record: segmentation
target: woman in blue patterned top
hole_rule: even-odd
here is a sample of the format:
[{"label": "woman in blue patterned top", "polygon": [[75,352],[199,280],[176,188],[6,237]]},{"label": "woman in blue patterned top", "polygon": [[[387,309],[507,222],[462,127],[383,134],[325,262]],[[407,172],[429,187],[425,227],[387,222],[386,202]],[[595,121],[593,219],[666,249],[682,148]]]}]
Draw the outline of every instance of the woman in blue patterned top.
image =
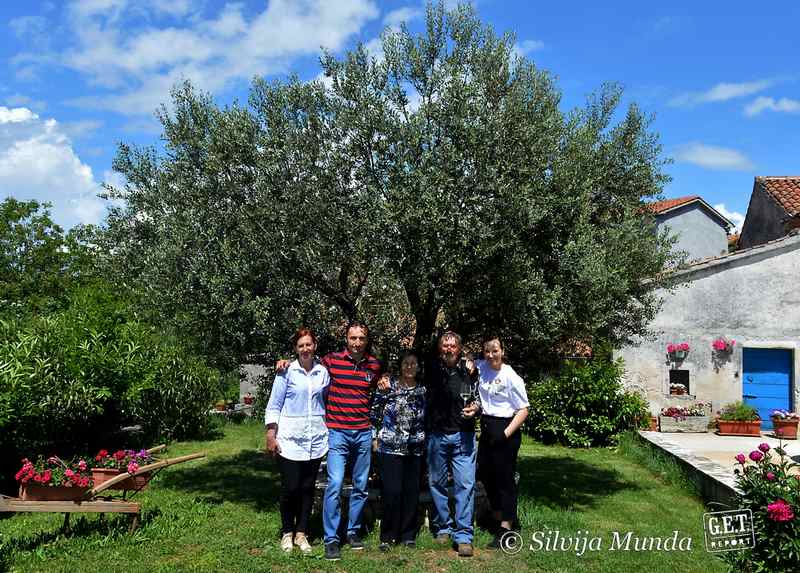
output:
[{"label": "woman in blue patterned top", "polygon": [[373,426],[373,447],[378,453],[382,487],[383,517],[381,525],[379,550],[388,551],[391,543],[400,543],[410,548],[415,547],[420,474],[422,455],[425,451],[425,389],[417,384],[419,361],[415,354],[409,353],[401,357],[400,366],[401,375],[399,379],[392,376],[388,392],[375,392],[371,409],[371,419]]}]

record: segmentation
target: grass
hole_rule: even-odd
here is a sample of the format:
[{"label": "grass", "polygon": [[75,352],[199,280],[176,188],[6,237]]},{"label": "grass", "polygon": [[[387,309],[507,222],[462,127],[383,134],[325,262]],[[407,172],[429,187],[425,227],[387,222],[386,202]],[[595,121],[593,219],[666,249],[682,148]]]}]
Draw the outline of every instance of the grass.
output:
[{"label": "grass", "polygon": [[[72,518],[73,530],[69,537],[59,533],[63,517],[57,514],[18,514],[0,520],[0,566],[13,572],[54,571],[84,572],[187,571],[349,571],[373,573],[377,570],[458,572],[471,571],[510,573],[517,570],[563,572],[712,572],[725,570],[723,563],[704,550],[702,523],[703,504],[669,473],[643,465],[641,447],[629,439],[618,449],[573,450],[559,447],[548,447],[525,440],[520,453],[520,515],[526,547],[515,556],[483,549],[491,535],[478,529],[474,559],[459,559],[451,549],[434,545],[427,531],[418,536],[418,550],[395,549],[389,554],[378,553],[376,534],[367,536],[368,549],[360,554],[344,549],[342,561],[330,564],[322,558],[319,515],[315,520],[314,552],[311,556],[285,555],[279,551],[278,475],[276,466],[261,453],[263,430],[259,424],[228,425],[217,440],[172,444],[170,457],[205,450],[207,459],[171,467],[159,474],[139,496],[143,509],[142,526],[129,535],[125,516]],[[614,532],[642,537],[691,537],[690,551],[635,551],[632,539],[629,551],[610,550]],[[601,538],[601,549],[578,556],[575,551],[529,551],[535,531],[543,543],[558,530],[560,537]]]}]

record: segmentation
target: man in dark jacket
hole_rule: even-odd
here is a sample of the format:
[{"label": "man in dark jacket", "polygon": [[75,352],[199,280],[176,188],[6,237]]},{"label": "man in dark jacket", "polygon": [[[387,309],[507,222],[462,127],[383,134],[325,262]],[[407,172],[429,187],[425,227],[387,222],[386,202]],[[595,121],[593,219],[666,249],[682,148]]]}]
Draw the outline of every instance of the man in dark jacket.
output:
[{"label": "man in dark jacket", "polygon": [[[473,556],[473,514],[477,444],[475,434],[475,417],[480,408],[474,388],[474,369],[471,363],[462,359],[461,337],[453,332],[446,332],[440,338],[438,344],[439,357],[432,362],[425,371],[425,385],[427,389],[427,453],[430,491],[435,510],[434,525],[437,541],[441,543],[452,541],[456,544],[459,556],[468,557]],[[455,504],[455,513],[451,516],[448,499],[448,469],[452,469]]]}]

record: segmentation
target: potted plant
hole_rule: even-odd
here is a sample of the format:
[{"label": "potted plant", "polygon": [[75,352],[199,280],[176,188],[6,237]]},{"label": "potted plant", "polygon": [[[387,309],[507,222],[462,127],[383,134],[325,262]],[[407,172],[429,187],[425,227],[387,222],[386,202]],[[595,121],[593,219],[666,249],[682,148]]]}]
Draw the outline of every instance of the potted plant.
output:
[{"label": "potted plant", "polygon": [[711,404],[697,403],[690,406],[684,407],[671,407],[663,408],[659,417],[660,428],[662,432],[685,432],[700,433],[707,432],[710,420],[709,412]]},{"label": "potted plant", "polygon": [[[91,471],[95,486],[99,485],[115,477],[123,472],[134,474],[143,466],[153,462],[153,458],[147,450],[136,451],[132,450],[119,450],[110,455],[107,450],[101,450],[95,457]],[[146,472],[131,477],[111,487],[112,490],[138,490],[146,486],[152,474]]]},{"label": "potted plant", "polygon": [[727,405],[719,414],[718,421],[719,435],[726,435],[753,436],[760,436],[760,431],[761,421],[758,412],[754,407],[747,405],[740,401]]},{"label": "potted plant", "polygon": [[52,456],[46,459],[40,456],[34,463],[27,459],[22,459],[23,467],[15,474],[15,478],[20,485],[19,497],[23,500],[30,501],[69,501],[79,499],[92,487],[93,483],[88,463],[84,460],[65,462],[56,456]]},{"label": "potted plant", "polygon": [[736,341],[723,336],[719,337],[712,342],[712,346],[713,350],[719,353],[731,353],[735,347]]},{"label": "potted plant", "polygon": [[779,438],[788,439],[797,439],[798,425],[800,421],[800,414],[779,409],[771,412],[771,419],[773,424],[774,432]]},{"label": "potted plant", "polygon": [[672,343],[667,346],[667,353],[672,361],[681,361],[685,359],[690,350],[690,345],[686,342],[676,343]]}]

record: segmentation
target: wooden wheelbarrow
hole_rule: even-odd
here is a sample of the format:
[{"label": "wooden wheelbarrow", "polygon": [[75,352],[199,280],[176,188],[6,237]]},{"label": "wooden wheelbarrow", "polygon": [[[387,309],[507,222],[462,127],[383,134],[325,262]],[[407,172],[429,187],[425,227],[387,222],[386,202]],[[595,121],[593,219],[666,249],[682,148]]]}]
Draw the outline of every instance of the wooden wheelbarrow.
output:
[{"label": "wooden wheelbarrow", "polygon": [[[0,495],[0,512],[44,512],[65,513],[65,518],[63,528],[64,532],[69,532],[69,518],[71,513],[123,513],[132,515],[129,531],[135,530],[139,523],[141,505],[124,498],[108,496],[98,496],[103,492],[112,488],[134,476],[145,474],[151,475],[169,466],[205,457],[205,453],[196,453],[169,459],[160,460],[141,467],[134,473],[123,472],[93,488],[88,491],[79,499],[63,501],[58,500],[28,500]],[[159,446],[147,451],[153,453],[162,450],[165,446]],[[134,493],[140,491],[141,485]]]}]

